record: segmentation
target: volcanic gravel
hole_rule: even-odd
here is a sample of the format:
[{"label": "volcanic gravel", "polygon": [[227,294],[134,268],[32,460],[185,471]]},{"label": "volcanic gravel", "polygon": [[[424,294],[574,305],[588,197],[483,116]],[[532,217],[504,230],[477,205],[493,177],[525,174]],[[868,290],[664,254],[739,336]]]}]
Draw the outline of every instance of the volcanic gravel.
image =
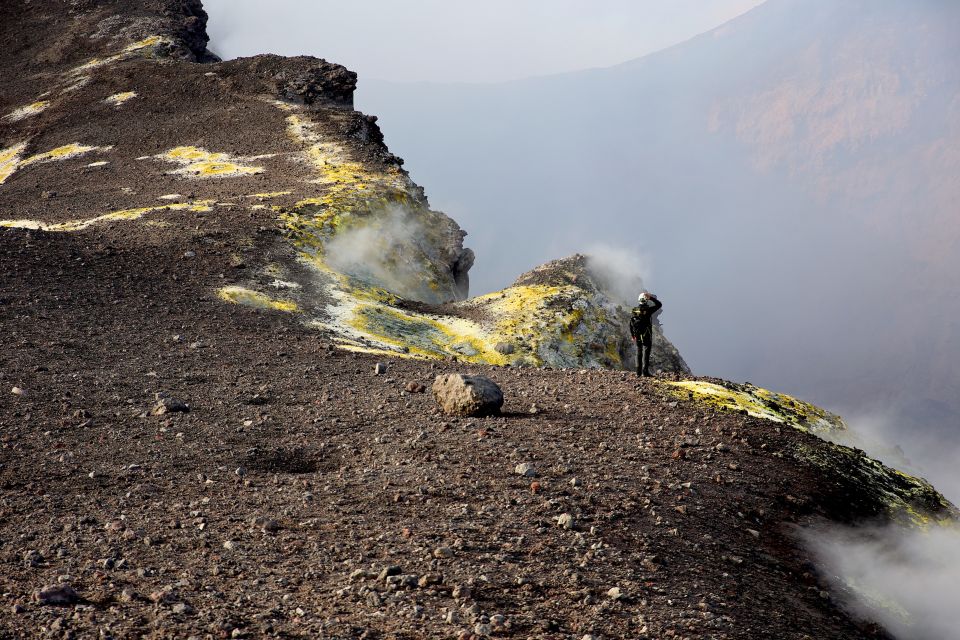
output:
[{"label": "volcanic gravel", "polygon": [[[798,442],[816,439],[787,427],[666,397],[656,382],[621,372],[470,367],[456,362],[386,361],[387,373],[374,375],[375,357],[344,352],[284,314],[224,305],[204,285],[223,268],[223,256],[212,250],[182,258],[195,239],[174,237],[150,249],[101,248],[95,233],[62,234],[0,230],[0,312],[5,340],[0,356],[0,587],[4,600],[0,632],[11,636],[216,637],[511,637],[850,638],[877,637],[838,609],[793,539],[791,525],[843,514],[830,479],[789,454]],[[411,380],[429,386],[436,373],[479,372],[497,381],[507,397],[503,416],[477,419],[441,416],[430,394],[404,391]],[[76,590],[76,603],[57,606],[37,602],[36,592],[59,583]],[[151,415],[162,397],[178,399],[190,409]]]}]

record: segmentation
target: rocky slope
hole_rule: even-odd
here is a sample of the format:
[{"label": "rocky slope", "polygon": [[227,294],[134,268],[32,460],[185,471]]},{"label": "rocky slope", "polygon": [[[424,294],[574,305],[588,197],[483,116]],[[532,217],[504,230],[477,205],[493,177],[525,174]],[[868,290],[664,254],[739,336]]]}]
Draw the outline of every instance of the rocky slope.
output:
[{"label": "rocky slope", "polygon": [[[684,377],[686,364],[664,338],[659,365],[674,374],[643,381],[617,369],[628,357],[622,313],[587,260],[579,256],[537,268],[500,293],[464,300],[472,257],[455,222],[433,210],[384,145],[374,120],[349,108],[355,75],[323,60],[267,56],[216,64],[205,48],[203,9],[195,2],[6,2],[0,10],[5,88],[0,105],[0,313],[5,339],[0,355],[0,579],[2,635],[18,637],[470,637],[879,637],[882,633],[849,617],[817,577],[791,526],[827,521],[889,520],[924,526],[952,518],[955,510],[927,484],[813,434],[843,428],[838,418],[796,400],[748,386]],[[427,395],[407,392],[408,382],[429,383],[438,372],[479,371],[499,381],[508,399],[501,416],[467,420],[440,416]],[[388,370],[373,376],[378,357]]]},{"label": "rocky slope", "polygon": [[[598,287],[536,285],[512,288],[496,296],[446,308],[435,306],[467,298],[473,252],[463,247],[464,231],[445,214],[431,210],[422,189],[414,184],[385,146],[375,118],[350,109],[357,76],[342,67],[312,58],[283,59],[269,55],[217,64],[194,64],[212,58],[202,45],[204,16],[198,3],[119,19],[111,6],[75,10],[67,33],[86,36],[72,49],[59,49],[56,64],[35,40],[8,47],[9,67],[24,84],[4,98],[0,178],[6,203],[0,227],[57,232],[93,231],[113,237],[155,237],[157,229],[204,236],[206,244],[217,245],[204,223],[230,211],[266,222],[255,230],[276,237],[264,252],[241,246],[230,256],[223,277],[208,284],[225,301],[289,312],[351,348],[432,357],[453,356],[472,362],[619,367],[628,354],[618,312]],[[54,31],[45,41],[64,36],[40,9],[27,4],[24,13],[8,8],[8,24],[29,19]],[[670,371],[687,371],[673,346],[661,336],[664,356],[656,361]],[[405,301],[427,303],[414,311]]]}]

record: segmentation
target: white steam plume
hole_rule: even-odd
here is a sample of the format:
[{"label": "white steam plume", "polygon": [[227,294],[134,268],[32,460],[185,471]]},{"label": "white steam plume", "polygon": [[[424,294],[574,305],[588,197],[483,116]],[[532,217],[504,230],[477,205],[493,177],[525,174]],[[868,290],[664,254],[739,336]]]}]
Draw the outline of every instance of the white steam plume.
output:
[{"label": "white steam plume", "polygon": [[839,592],[850,610],[861,618],[878,622],[900,640],[960,640],[960,624],[957,607],[960,590],[960,533],[956,529],[935,527],[928,531],[907,530],[896,526],[888,526],[880,529],[834,528],[823,530],[812,529],[804,532],[803,538]]},{"label": "white steam plume", "polygon": [[[848,609],[861,618],[878,622],[900,640],[960,640],[960,622],[956,608],[960,594],[960,528],[932,525],[929,530],[908,529],[900,525],[891,524],[883,527],[814,527],[801,532],[801,539],[815,557],[822,574],[833,583]],[[960,480],[956,471],[957,454],[960,450],[952,433],[919,432],[882,415],[860,415],[849,420],[850,431],[833,434],[832,440],[841,444],[857,447],[899,469],[928,479],[949,499],[956,500],[960,495]]]},{"label": "white steam plume", "polygon": [[588,265],[592,274],[599,284],[614,301],[631,307],[636,303],[638,295],[643,290],[651,272],[650,260],[633,250],[606,244],[593,244],[585,252],[588,259]]},{"label": "white steam plume", "polygon": [[425,263],[425,248],[423,240],[428,234],[422,223],[407,211],[398,206],[364,219],[363,225],[341,230],[325,244],[325,259],[328,265],[341,272],[381,287],[405,298],[416,300],[424,300],[432,297],[423,273],[430,273],[430,265]]}]

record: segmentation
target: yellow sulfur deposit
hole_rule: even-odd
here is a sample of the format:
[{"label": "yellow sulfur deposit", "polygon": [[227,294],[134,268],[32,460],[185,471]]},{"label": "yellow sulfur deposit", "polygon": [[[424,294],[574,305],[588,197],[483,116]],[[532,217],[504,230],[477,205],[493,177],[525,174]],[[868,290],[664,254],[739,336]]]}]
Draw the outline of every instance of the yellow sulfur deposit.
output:
[{"label": "yellow sulfur deposit", "polygon": [[159,211],[186,210],[196,212],[208,212],[212,210],[213,200],[203,200],[190,203],[182,203],[169,205],[137,208],[115,211],[85,220],[78,220],[59,223],[49,223],[33,220],[0,220],[0,227],[32,229],[54,232],[69,232],[82,230],[97,224],[119,221],[129,221],[138,219],[150,213]]},{"label": "yellow sulfur deposit", "polygon": [[9,176],[15,172],[20,163],[22,153],[26,147],[26,143],[20,143],[4,149],[0,150],[0,184],[3,184]]},{"label": "yellow sulfur deposit", "polygon": [[218,295],[221,299],[232,303],[245,305],[261,309],[268,309],[291,313],[300,311],[298,305],[292,301],[273,298],[265,294],[242,287],[238,286],[230,286],[221,288],[218,292]]},{"label": "yellow sulfur deposit", "polygon": [[53,161],[67,160],[93,151],[108,151],[113,147],[102,147],[82,145],[78,143],[73,143],[59,147],[22,159],[22,153],[26,148],[26,143],[21,143],[0,151],[0,184],[2,184],[19,169],[32,165]]},{"label": "yellow sulfur deposit", "polygon": [[81,65],[71,70],[68,75],[76,75],[110,64],[126,59],[137,53],[158,45],[171,42],[169,39],[159,36],[151,36],[129,45],[116,54],[103,58],[93,58]]},{"label": "yellow sulfur deposit", "polygon": [[800,401],[788,395],[774,392],[747,384],[738,384],[728,383],[724,385],[698,380],[685,380],[676,382],[664,381],[660,383],[672,390],[676,396],[690,398],[721,409],[745,412],[752,416],[786,424],[805,431],[810,431],[816,434],[823,434],[847,429],[841,418],[814,405]]},{"label": "yellow sulfur deposit", "polygon": [[271,199],[289,195],[293,192],[289,191],[279,191],[277,192],[270,192],[262,193],[250,194],[245,197],[249,198],[266,199]]},{"label": "yellow sulfur deposit", "polygon": [[6,115],[1,119],[11,122],[15,122],[40,113],[46,109],[50,103],[49,101],[38,101],[31,104],[21,107]]},{"label": "yellow sulfur deposit", "polygon": [[183,165],[182,167],[174,172],[181,175],[204,178],[216,178],[237,177],[262,173],[265,170],[261,167],[243,164],[241,160],[232,157],[228,154],[211,152],[201,148],[190,146],[180,146],[154,157]]},{"label": "yellow sulfur deposit", "polygon": [[36,154],[27,158],[20,163],[20,167],[25,167],[34,164],[70,159],[93,151],[108,151],[112,147],[102,147],[82,145],[77,143],[71,143],[42,153]]},{"label": "yellow sulfur deposit", "polygon": [[127,91],[111,95],[104,99],[105,103],[115,106],[119,106],[130,100],[138,95],[135,91]]}]

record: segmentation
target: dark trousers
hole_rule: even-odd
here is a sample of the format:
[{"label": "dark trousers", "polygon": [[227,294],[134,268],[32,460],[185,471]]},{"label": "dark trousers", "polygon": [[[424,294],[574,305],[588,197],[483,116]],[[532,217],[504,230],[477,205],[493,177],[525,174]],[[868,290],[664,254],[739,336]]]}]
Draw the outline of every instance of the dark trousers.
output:
[{"label": "dark trousers", "polygon": [[650,376],[649,366],[652,347],[652,334],[642,335],[637,337],[637,375]]}]

